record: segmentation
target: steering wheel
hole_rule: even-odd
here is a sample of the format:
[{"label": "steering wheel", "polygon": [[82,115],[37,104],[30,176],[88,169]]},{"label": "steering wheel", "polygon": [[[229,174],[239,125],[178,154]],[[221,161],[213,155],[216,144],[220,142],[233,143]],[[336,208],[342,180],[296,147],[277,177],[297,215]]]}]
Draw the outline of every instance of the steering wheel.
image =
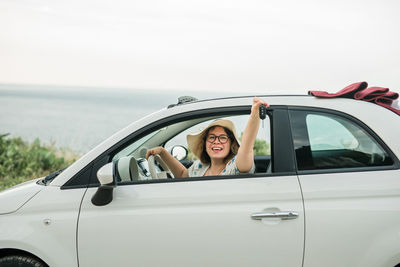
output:
[{"label": "steering wheel", "polygon": [[[174,178],[174,176],[172,172],[168,166],[162,159],[159,155],[150,155],[148,158],[148,165],[149,171],[151,175],[152,179],[159,179]],[[164,171],[158,173],[156,169],[155,163],[156,161],[160,164]]]}]

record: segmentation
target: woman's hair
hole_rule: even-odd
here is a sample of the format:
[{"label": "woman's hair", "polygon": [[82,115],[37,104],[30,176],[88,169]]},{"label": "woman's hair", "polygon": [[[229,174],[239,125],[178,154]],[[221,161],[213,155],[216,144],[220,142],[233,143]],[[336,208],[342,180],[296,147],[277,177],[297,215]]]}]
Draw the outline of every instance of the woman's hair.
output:
[{"label": "woman's hair", "polygon": [[230,153],[225,157],[225,162],[229,161],[230,160],[238,153],[239,145],[233,133],[228,129],[222,126],[220,126],[216,125],[209,128],[204,134],[202,141],[199,145],[201,145],[202,146],[200,158],[200,161],[205,164],[210,164],[211,160],[206,150],[206,140],[208,136],[209,131],[217,127],[221,127],[224,129],[228,136],[231,141]]}]

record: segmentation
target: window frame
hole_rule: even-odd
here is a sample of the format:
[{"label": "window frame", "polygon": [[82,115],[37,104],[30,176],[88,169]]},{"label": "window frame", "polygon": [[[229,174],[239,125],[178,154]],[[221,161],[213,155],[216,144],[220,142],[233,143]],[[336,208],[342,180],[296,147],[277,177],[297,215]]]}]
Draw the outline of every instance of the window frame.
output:
[{"label": "window frame", "polygon": [[[360,120],[349,114],[335,110],[330,109],[313,107],[295,106],[288,106],[288,115],[290,120],[291,130],[295,123],[293,120],[292,112],[304,112],[305,115],[313,114],[322,115],[326,114],[329,115],[333,115],[349,121],[362,129],[369,134],[374,141],[381,146],[382,150],[384,150],[393,161],[393,165],[377,166],[349,167],[345,168],[318,169],[310,170],[299,170],[297,164],[297,156],[295,151],[294,134],[292,138],[293,142],[293,149],[295,158],[296,170],[299,175],[310,174],[340,173],[355,172],[373,171],[392,170],[400,169],[400,164],[399,160],[389,147],[373,130]],[[299,123],[302,123],[304,129],[307,129],[306,118],[308,117],[304,115],[304,119]],[[306,136],[309,142],[308,132]]]}]

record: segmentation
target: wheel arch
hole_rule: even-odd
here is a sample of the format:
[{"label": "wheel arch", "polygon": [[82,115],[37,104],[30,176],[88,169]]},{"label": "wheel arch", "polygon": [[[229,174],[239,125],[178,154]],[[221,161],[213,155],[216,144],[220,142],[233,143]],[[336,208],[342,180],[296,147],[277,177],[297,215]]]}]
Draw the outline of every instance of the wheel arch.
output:
[{"label": "wheel arch", "polygon": [[19,249],[7,248],[3,248],[5,249],[0,249],[0,258],[1,258],[14,255],[23,256],[28,256],[33,258],[43,263],[44,265],[49,266],[45,261],[33,254],[27,251]]}]

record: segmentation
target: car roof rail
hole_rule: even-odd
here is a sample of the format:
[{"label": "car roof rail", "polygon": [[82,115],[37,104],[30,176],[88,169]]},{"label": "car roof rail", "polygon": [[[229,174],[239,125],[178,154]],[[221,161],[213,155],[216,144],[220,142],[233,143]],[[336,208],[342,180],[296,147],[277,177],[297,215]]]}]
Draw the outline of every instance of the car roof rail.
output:
[{"label": "car roof rail", "polygon": [[190,96],[182,96],[178,98],[178,103],[176,104],[172,104],[167,107],[170,108],[183,104],[193,102],[198,100],[197,98]]}]

